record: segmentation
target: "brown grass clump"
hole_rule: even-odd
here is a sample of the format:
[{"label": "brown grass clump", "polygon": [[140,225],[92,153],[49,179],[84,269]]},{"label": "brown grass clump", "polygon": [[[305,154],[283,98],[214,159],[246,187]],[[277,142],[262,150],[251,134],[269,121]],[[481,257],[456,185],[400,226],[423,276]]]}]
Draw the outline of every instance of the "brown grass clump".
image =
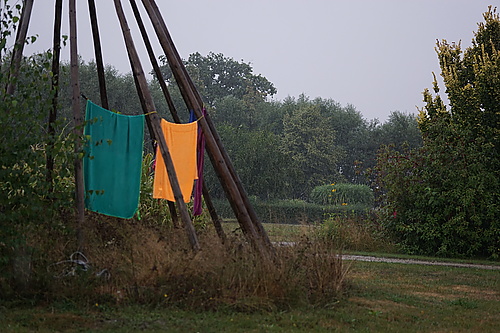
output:
[{"label": "brown grass clump", "polygon": [[276,248],[276,256],[272,259],[263,259],[257,255],[243,237],[233,234],[224,245],[218,238],[212,227],[205,227],[198,235],[202,250],[197,253],[191,252],[184,230],[135,220],[123,220],[92,214],[88,217],[85,232],[86,245],[83,258],[74,254],[73,259],[78,258],[88,262],[88,271],[82,270],[80,266],[68,262],[74,243],[70,241],[70,235],[59,235],[59,241],[48,242],[40,237],[37,242],[46,243],[43,258],[39,256],[34,275],[43,276],[43,291],[39,291],[47,301],[63,299],[98,307],[137,303],[158,306],[175,306],[188,309],[203,309],[210,310],[229,308],[244,311],[283,309],[304,305],[324,305],[335,302],[341,295],[347,271],[335,248],[313,235],[305,235],[292,246],[281,246]]},{"label": "brown grass clump", "polygon": [[372,219],[360,216],[351,216],[333,215],[322,223],[319,227],[318,233],[323,240],[327,242],[333,242],[339,249],[352,251],[385,252],[391,253],[395,251],[395,246],[384,234],[383,228],[376,222],[376,219]]}]

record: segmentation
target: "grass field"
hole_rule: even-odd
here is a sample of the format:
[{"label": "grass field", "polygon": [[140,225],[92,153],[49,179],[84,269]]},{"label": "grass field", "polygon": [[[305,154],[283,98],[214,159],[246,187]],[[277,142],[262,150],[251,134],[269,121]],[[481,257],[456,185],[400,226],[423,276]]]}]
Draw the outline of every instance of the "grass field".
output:
[{"label": "grass field", "polygon": [[159,332],[326,332],[331,331],[354,332],[498,332],[500,320],[500,271],[446,267],[379,263],[351,262],[348,287],[344,296],[321,308],[309,307],[284,311],[235,312],[231,310],[214,312],[185,311],[169,307],[127,306],[112,307],[95,304],[91,308],[64,301],[44,306],[13,305],[3,304],[0,308],[0,331],[5,332],[134,332],[138,331]]}]

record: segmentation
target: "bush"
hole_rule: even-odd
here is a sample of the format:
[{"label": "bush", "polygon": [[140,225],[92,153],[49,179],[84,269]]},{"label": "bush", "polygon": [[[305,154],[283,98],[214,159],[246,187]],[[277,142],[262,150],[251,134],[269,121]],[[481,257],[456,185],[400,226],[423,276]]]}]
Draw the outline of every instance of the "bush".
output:
[{"label": "bush", "polygon": [[374,219],[358,216],[347,216],[340,214],[331,214],[322,224],[318,226],[318,234],[325,242],[329,242],[333,244],[338,248],[343,250],[375,252],[385,252],[390,253],[395,252],[396,248],[394,244],[386,237],[384,228]]},{"label": "bush", "polygon": [[426,105],[419,114],[418,122],[423,138],[423,147],[399,152],[385,146],[377,157],[378,185],[385,190],[382,197],[382,211],[386,213],[386,227],[408,252],[444,256],[489,256],[493,259],[500,259],[500,181],[499,127],[500,83],[500,17],[491,6],[483,16],[486,22],[480,24],[470,47],[462,51],[459,43],[438,42],[436,47],[449,106],[445,105],[437,81],[433,82],[434,95],[427,88],[423,94]]},{"label": "bush", "polygon": [[366,185],[342,183],[340,184],[329,184],[315,187],[311,193],[310,200],[314,203],[321,205],[352,205],[356,204],[363,205],[369,208],[373,207],[374,201],[373,191]]},{"label": "bush", "polygon": [[[265,223],[307,224],[320,223],[333,214],[340,214],[343,216],[363,216],[367,214],[369,210],[366,206],[361,204],[345,205],[323,205],[312,203],[296,199],[263,201],[251,196],[251,203],[258,217]],[[231,219],[234,218],[234,214],[227,200],[214,199],[213,202],[218,214],[222,217]]]}]

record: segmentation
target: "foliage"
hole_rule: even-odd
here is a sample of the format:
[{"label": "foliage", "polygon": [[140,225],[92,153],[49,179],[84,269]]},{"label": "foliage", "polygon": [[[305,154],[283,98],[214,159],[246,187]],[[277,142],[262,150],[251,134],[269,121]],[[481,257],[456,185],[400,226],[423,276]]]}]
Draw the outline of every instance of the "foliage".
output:
[{"label": "foliage", "polygon": [[491,8],[484,16],[485,23],[480,23],[471,47],[462,52],[459,44],[449,44],[445,41],[438,42],[437,50],[450,107],[446,107],[439,94],[438,84],[434,82],[435,98],[428,90],[424,91],[425,108],[420,113],[419,126],[423,134],[423,148],[401,152],[385,147],[378,156],[378,167],[380,183],[385,187],[384,206],[388,228],[409,252],[454,256],[490,255],[497,258],[500,254],[499,176],[500,164],[499,155],[500,79],[500,18]]},{"label": "foliage", "polygon": [[[253,74],[252,66],[248,63],[235,61],[234,59],[226,57],[222,54],[217,54],[210,52],[206,57],[197,52],[190,55],[185,65],[188,72],[197,86],[204,100],[209,106],[213,106],[221,99],[228,96],[233,96],[239,99],[243,99],[245,95],[253,94],[257,95],[260,99],[264,99],[268,96],[273,96],[276,92],[276,87],[263,76]],[[162,73],[165,79],[171,84],[176,84],[170,68],[166,63],[166,57],[160,57]]]},{"label": "foliage", "polygon": [[322,238],[325,242],[329,242],[344,251],[361,251],[390,253],[395,252],[395,245],[386,237],[385,232],[382,226],[374,220],[362,215],[351,215],[339,213],[335,213],[329,215],[322,223],[317,226],[317,230],[318,236]]},{"label": "foliage", "polygon": [[291,168],[297,168],[302,174],[294,181],[294,197],[299,198],[306,198],[312,188],[320,183],[324,183],[329,180],[340,181],[342,178],[337,167],[337,163],[343,154],[343,150],[336,145],[336,131],[329,126],[330,119],[330,115],[323,115],[319,106],[307,104],[294,110],[283,119],[284,126],[283,141],[283,149],[289,158]]},{"label": "foliage", "polygon": [[[346,181],[358,184],[368,184],[365,170],[374,166],[376,151],[381,144],[393,143],[400,148],[406,140],[411,147],[419,146],[421,142],[416,120],[413,116],[394,111],[386,123],[381,124],[377,121],[367,122],[352,105],[343,106],[331,99],[318,98],[311,100],[303,94],[297,98],[289,97],[281,101],[269,101],[267,97],[274,96],[275,88],[264,78],[256,79],[251,64],[236,61],[221,54],[210,53],[206,57],[194,52],[184,62],[191,77],[206,102],[208,111],[232,160],[237,172],[249,194],[264,198],[292,198],[307,199],[313,187],[329,181]],[[166,63],[165,58],[161,58],[163,74],[169,85],[169,90],[176,107],[183,103],[171,72]],[[213,171],[208,166],[206,179],[214,196],[222,198],[222,190]],[[150,85],[154,95],[159,97],[157,81],[152,81]],[[158,110],[165,110],[164,102],[159,101]]]},{"label": "foliage", "polygon": [[375,138],[379,145],[394,145],[394,148],[400,151],[407,147],[412,148],[417,148],[422,146],[422,136],[418,126],[417,119],[414,115],[402,113],[402,112],[395,111],[390,113],[387,122],[379,126],[374,130],[373,137]]},{"label": "foliage", "polygon": [[337,184],[334,183],[330,184],[318,186],[313,189],[310,196],[310,200],[316,204],[327,205],[343,205],[345,206],[355,204],[365,205],[369,209],[373,207],[374,199],[373,192],[368,185],[341,183]]},{"label": "foliage", "polygon": [[161,199],[154,199],[152,195],[153,191],[153,181],[154,163],[153,154],[149,153],[143,156],[140,197],[139,212],[141,219],[148,221],[154,221],[154,224],[167,225],[171,224],[171,216],[166,201]]},{"label": "foliage", "polygon": [[[255,197],[251,197],[250,200],[253,208],[264,223],[287,224],[295,224],[312,225],[323,221],[332,215],[340,215],[345,217],[360,216],[367,216],[369,211],[366,206],[362,204],[342,205],[322,205],[298,199],[287,199],[261,200]],[[217,199],[213,201],[219,215],[226,219],[231,219],[235,217],[227,200]]]},{"label": "foliage", "polygon": [[[227,152],[231,159],[240,179],[245,185],[246,191],[263,199],[283,198],[289,194],[291,186],[290,181],[293,177],[295,170],[289,167],[287,156],[280,150],[281,142],[280,137],[268,131],[258,130],[251,131],[244,128],[237,128],[223,123],[218,128],[219,134]],[[206,180],[210,187],[211,192],[217,197],[222,197],[222,191],[217,184],[214,174],[211,172],[206,174]]]},{"label": "foliage", "polygon": [[[72,138],[61,132],[56,133],[56,137],[49,137],[45,121],[51,107],[53,92],[50,86],[52,74],[50,70],[51,60],[51,53],[37,54],[23,58],[20,66],[19,75],[13,74],[11,64],[11,50],[2,42],[0,54],[5,54],[0,61],[0,85],[2,92],[0,99],[0,174],[0,264],[0,291],[5,291],[2,284],[7,281],[8,289],[13,290],[25,288],[30,280],[31,255],[40,249],[33,248],[28,235],[38,232],[43,224],[55,229],[67,230],[69,226],[60,223],[60,214],[64,215],[73,202],[72,195],[73,184],[68,176],[70,172],[69,166],[73,159]],[[12,24],[17,21],[16,11],[7,6],[0,23],[6,29],[1,36],[10,36],[16,29]],[[47,176],[46,159],[48,152],[57,160],[50,182]],[[14,95],[6,94],[4,89],[9,84],[16,86]],[[50,138],[51,145],[46,145]]]}]

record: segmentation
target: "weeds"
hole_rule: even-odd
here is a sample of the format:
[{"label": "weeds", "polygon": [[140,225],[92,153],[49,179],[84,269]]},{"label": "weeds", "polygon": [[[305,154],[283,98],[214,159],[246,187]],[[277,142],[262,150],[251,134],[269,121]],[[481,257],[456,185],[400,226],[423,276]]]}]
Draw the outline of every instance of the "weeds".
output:
[{"label": "weeds", "polygon": [[395,246],[384,234],[384,229],[373,220],[357,216],[344,216],[341,214],[332,215],[326,220],[318,226],[318,235],[326,242],[334,243],[339,249],[353,251],[372,251],[387,252],[391,253],[395,251]]},{"label": "weeds", "polygon": [[[40,233],[31,237],[32,247],[39,249],[33,257],[31,288],[22,292],[24,297],[34,299],[38,302],[66,302],[78,304],[97,310],[123,305],[139,304],[157,307],[174,307],[183,309],[212,310],[230,309],[247,312],[289,309],[306,305],[322,306],[333,303],[342,296],[347,270],[334,247],[312,233],[303,234],[293,246],[277,247],[275,259],[262,259],[252,248],[241,234],[233,233],[223,245],[211,226],[201,222],[198,234],[202,251],[193,253],[182,229],[177,229],[168,224],[134,219],[126,220],[88,213],[85,229],[86,241],[84,252],[85,265],[79,265],[73,250],[70,234],[51,231],[52,236],[49,240]],[[22,294],[10,295],[16,297]]]}]

